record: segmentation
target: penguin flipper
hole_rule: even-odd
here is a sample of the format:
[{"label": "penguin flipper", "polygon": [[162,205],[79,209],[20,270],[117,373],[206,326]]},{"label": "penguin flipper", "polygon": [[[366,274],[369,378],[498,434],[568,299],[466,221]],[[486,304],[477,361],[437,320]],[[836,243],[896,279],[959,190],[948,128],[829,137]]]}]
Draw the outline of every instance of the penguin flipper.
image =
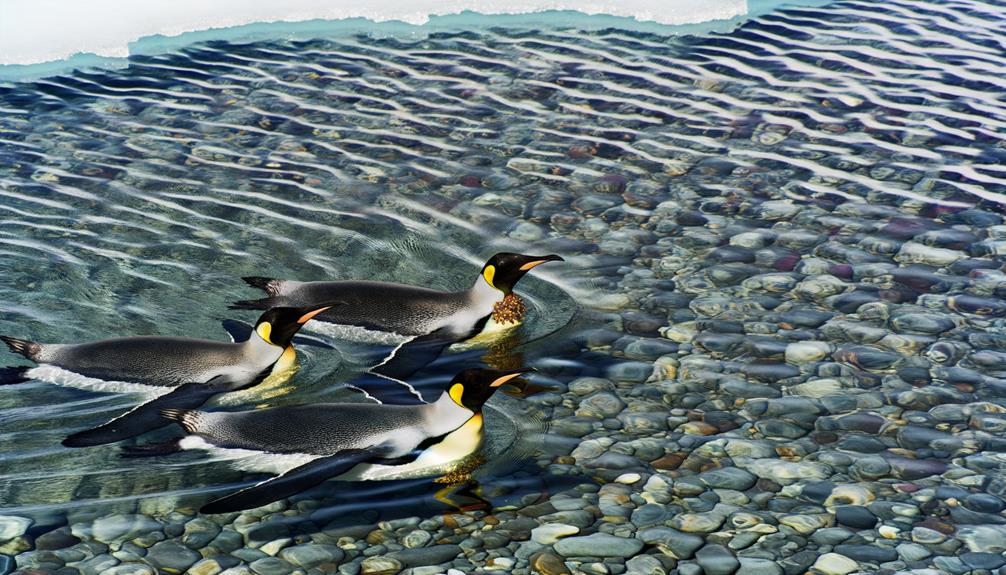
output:
[{"label": "penguin flipper", "polygon": [[368,370],[372,373],[389,378],[400,380],[407,378],[436,360],[446,348],[460,339],[443,330],[438,330],[429,334],[411,339],[401,344],[380,364]]},{"label": "penguin flipper", "polygon": [[[237,320],[226,319],[221,322],[223,328],[229,335],[234,343],[240,343],[246,341],[251,337],[254,327],[248,323]],[[296,334],[291,341],[295,344],[305,345],[330,349],[336,348],[322,339],[300,334]]]},{"label": "penguin flipper", "polygon": [[223,376],[218,376],[205,383],[186,383],[165,394],[144,403],[98,427],[69,435],[61,443],[67,447],[86,447],[115,442],[132,437],[169,425],[172,421],[162,416],[161,411],[168,408],[181,409],[194,409],[200,406],[212,396],[231,389],[231,380]]},{"label": "penguin flipper", "polygon": [[226,319],[221,322],[222,327],[229,335],[233,343],[240,343],[248,340],[251,336],[254,330],[254,327],[248,323],[237,320]]},{"label": "penguin flipper", "polygon": [[0,367],[0,385],[9,385],[29,381],[32,379],[26,376],[26,371],[32,368],[24,366],[19,366],[17,367]]},{"label": "penguin flipper", "polygon": [[346,450],[333,455],[319,458],[277,476],[208,503],[199,510],[203,513],[224,513],[244,510],[262,506],[296,494],[315,486],[328,479],[345,473],[360,463],[375,458],[375,453],[369,450]]}]

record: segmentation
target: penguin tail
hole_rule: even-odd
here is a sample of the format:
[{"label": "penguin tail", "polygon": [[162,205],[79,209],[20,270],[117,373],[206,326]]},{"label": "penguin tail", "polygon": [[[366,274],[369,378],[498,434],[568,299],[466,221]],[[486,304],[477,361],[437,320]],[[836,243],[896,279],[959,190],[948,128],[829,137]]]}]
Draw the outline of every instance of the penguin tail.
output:
[{"label": "penguin tail", "polygon": [[31,368],[26,366],[20,366],[18,367],[0,367],[0,385],[8,385],[20,383],[31,380],[25,373]]},{"label": "penguin tail", "polygon": [[198,411],[170,408],[161,410],[161,414],[164,418],[177,423],[188,433],[195,433],[198,426],[199,415]]},{"label": "penguin tail", "polygon": [[8,336],[0,336],[0,340],[2,340],[12,352],[17,353],[26,358],[34,361],[41,350],[41,345],[35,342],[15,338]]},{"label": "penguin tail", "polygon": [[268,295],[273,296],[279,295],[281,280],[271,278],[256,276],[246,276],[242,278],[248,285],[265,291]]}]

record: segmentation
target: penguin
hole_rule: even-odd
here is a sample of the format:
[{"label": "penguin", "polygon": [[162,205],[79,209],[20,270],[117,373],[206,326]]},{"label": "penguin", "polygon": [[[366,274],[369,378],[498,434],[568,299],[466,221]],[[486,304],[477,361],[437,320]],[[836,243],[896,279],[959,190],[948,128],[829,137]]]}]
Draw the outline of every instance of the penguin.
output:
[{"label": "penguin", "polygon": [[408,338],[370,372],[395,380],[403,380],[433,361],[451,344],[475,338],[491,329],[516,326],[523,320],[524,305],[513,291],[518,281],[533,268],[548,262],[565,260],[557,255],[536,256],[505,252],[496,254],[487,261],[470,289],[458,292],[447,292],[409,285],[369,281],[320,281],[306,282],[258,277],[245,277],[243,281],[268,293],[266,298],[233,302],[231,309],[262,309],[278,305],[309,305],[320,301],[339,300],[347,303],[320,314],[313,321],[358,327],[373,331],[391,333]]},{"label": "penguin", "polygon": [[11,350],[40,365],[34,368],[28,366],[7,368],[6,384],[17,383],[37,378],[102,391],[110,389],[109,381],[172,389],[97,428],[70,435],[62,443],[69,447],[91,446],[121,440],[169,424],[160,417],[160,410],[168,407],[197,408],[213,395],[254,386],[270,375],[288,370],[294,365],[296,356],[291,343],[299,328],[313,317],[337,304],[327,302],[307,306],[273,308],[262,314],[247,341],[237,343],[179,337],[147,336],[115,338],[78,344],[60,344],[40,343],[4,336],[0,338]]},{"label": "penguin", "polygon": [[[204,513],[224,513],[258,507],[298,493],[330,479],[354,481],[442,475],[476,454],[483,441],[483,406],[501,385],[534,369],[505,370],[468,369],[458,373],[436,402],[418,405],[397,405],[366,403],[334,403],[278,407],[244,412],[212,412],[178,409],[164,410],[164,417],[179,423],[188,435],[174,442],[176,449],[238,450],[245,455],[257,455],[270,470],[287,469],[279,475],[206,504],[200,511]],[[150,453],[165,453],[172,450],[158,448]]]}]

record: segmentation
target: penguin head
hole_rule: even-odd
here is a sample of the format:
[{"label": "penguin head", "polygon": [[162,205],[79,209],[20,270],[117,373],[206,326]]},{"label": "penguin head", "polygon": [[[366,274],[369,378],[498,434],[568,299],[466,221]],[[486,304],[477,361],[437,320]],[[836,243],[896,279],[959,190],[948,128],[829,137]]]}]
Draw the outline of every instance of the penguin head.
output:
[{"label": "penguin head", "polygon": [[329,302],[331,303],[300,307],[275,307],[268,310],[260,316],[255,326],[255,331],[261,339],[271,345],[284,348],[289,346],[294,336],[305,323],[315,316],[342,302]]},{"label": "penguin head", "polygon": [[484,404],[495,392],[503,384],[525,373],[536,371],[532,368],[528,368],[516,370],[495,370],[478,368],[480,369],[467,369],[457,374],[452,381],[447,393],[456,404],[477,413],[481,411]]},{"label": "penguin head", "polygon": [[484,266],[481,273],[484,280],[492,287],[506,294],[511,293],[515,285],[528,271],[541,264],[551,261],[564,261],[563,257],[553,254],[542,256],[534,256],[505,252],[501,252],[491,257]]}]

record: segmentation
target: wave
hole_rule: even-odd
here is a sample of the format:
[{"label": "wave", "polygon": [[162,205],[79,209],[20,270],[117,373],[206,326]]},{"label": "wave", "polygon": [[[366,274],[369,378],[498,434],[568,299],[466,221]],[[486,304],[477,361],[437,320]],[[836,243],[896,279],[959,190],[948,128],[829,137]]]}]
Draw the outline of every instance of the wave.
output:
[{"label": "wave", "polygon": [[[200,0],[148,0],[142,3],[125,0],[93,0],[77,3],[64,0],[6,0],[0,4],[0,79],[34,79],[72,68],[125,65],[128,55],[162,53],[197,41],[216,40],[252,40],[310,37],[347,33],[376,32],[382,35],[415,35],[446,28],[555,24],[588,28],[615,27],[657,32],[670,27],[688,27],[709,23],[735,23],[752,12],[748,0],[569,0],[416,0],[405,3],[395,0],[371,0],[364,2],[345,0],[218,0],[211,3]],[[775,0],[751,0],[760,12],[782,4]]]}]

